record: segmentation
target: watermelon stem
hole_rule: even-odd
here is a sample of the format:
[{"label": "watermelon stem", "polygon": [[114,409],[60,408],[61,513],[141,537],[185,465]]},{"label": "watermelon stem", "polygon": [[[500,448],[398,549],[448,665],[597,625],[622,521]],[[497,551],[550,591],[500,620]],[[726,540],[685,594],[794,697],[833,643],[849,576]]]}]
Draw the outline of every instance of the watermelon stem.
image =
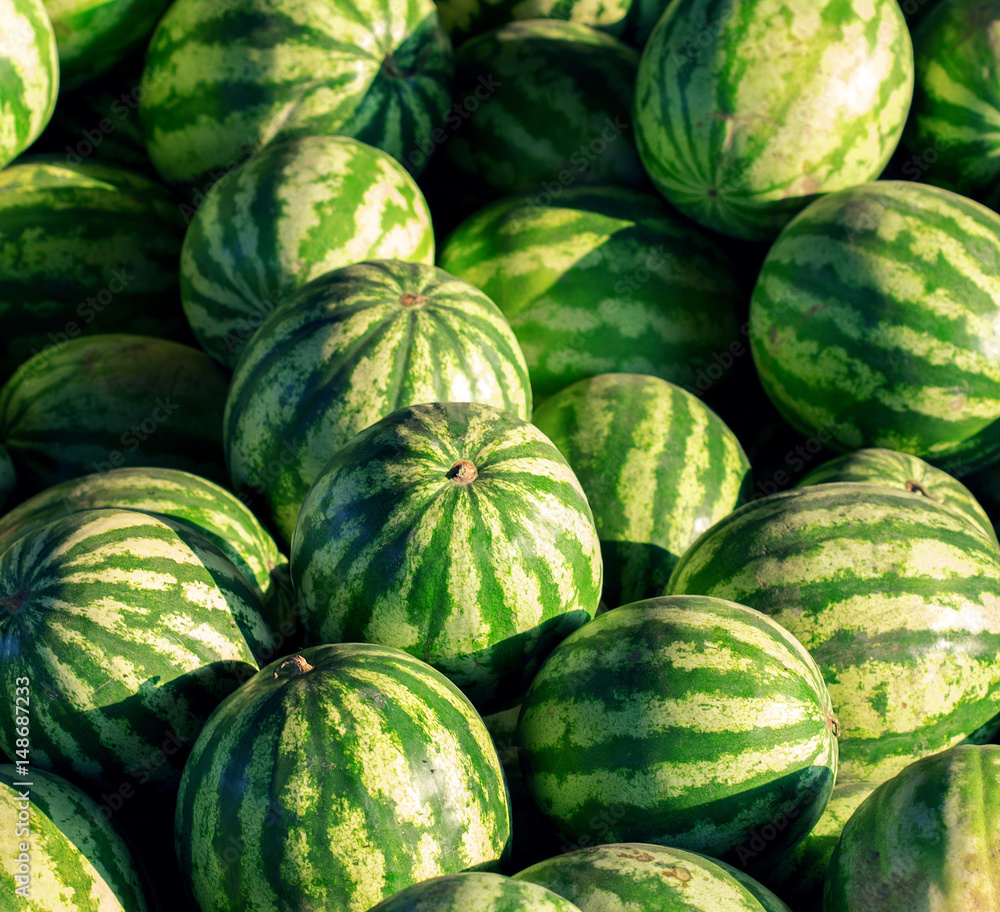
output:
[{"label": "watermelon stem", "polygon": [[294,655],[280,663],[273,673],[273,678],[277,679],[281,670],[290,665],[294,667],[293,676],[302,676],[312,671],[315,667],[310,664],[300,655]]},{"label": "watermelon stem", "polygon": [[400,301],[401,305],[405,308],[414,308],[422,306],[425,302],[425,296],[411,293],[406,293],[401,296]]},{"label": "watermelon stem", "polygon": [[472,463],[465,460],[461,460],[453,465],[446,476],[460,486],[466,486],[476,479],[478,472],[476,468]]},{"label": "watermelon stem", "polygon": [[909,479],[904,486],[908,492],[916,492],[926,497],[933,502],[942,503],[940,499],[931,496],[927,489],[919,483]]}]

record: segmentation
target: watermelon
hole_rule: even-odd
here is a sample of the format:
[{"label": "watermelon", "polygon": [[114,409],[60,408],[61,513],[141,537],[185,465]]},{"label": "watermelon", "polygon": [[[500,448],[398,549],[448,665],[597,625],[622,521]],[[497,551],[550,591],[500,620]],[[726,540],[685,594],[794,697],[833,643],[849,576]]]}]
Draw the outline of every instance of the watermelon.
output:
[{"label": "watermelon", "polygon": [[[69,480],[48,488],[0,517],[0,554],[19,538],[59,518],[87,510],[107,508],[128,509],[165,517],[195,530],[223,552],[239,570],[265,606],[279,603],[277,568],[287,563],[275,543],[246,506],[230,493],[212,482],[190,473],[172,469],[145,467],[114,469]],[[290,637],[293,631],[281,627],[288,619],[266,610],[265,615],[275,633]]]},{"label": "watermelon", "polygon": [[903,166],[903,174],[907,179],[924,181],[986,202],[994,209],[1000,201],[1000,166],[995,162],[998,153],[997,126],[1000,121],[1000,56],[994,39],[1000,29],[1000,10],[994,0],[952,0],[938,3],[920,22],[913,35],[915,62],[915,85],[912,109],[903,140],[911,155]]},{"label": "watermelon", "polygon": [[101,334],[68,340],[53,354],[44,351],[26,361],[0,389],[0,440],[10,453],[26,493],[34,493],[59,482],[93,472],[106,473],[117,467],[142,465],[181,469],[214,478],[224,477],[221,432],[228,378],[204,353],[172,341],[127,334]]},{"label": "watermelon", "polygon": [[59,84],[59,70],[55,35],[50,21],[41,0],[0,0],[0,168],[4,167],[29,146],[42,133],[55,107]]},{"label": "watermelon", "polygon": [[779,895],[797,912],[820,912],[823,888],[830,860],[845,824],[857,808],[877,786],[871,783],[838,777],[824,813],[803,840],[780,858],[778,862],[764,877],[768,887]]},{"label": "watermelon", "polygon": [[494,872],[509,852],[510,825],[509,806],[501,766],[482,720],[462,694],[434,669],[400,650],[367,644],[320,645],[267,666],[221,704],[202,732],[185,767],[176,808],[175,831],[178,858],[201,912],[274,909],[305,912],[323,908],[361,912],[421,880],[471,869]]},{"label": "watermelon", "polygon": [[639,910],[655,910],[659,912],[787,912],[779,906],[767,905],[717,861],[695,852],[643,843],[617,843],[575,850],[541,862],[515,874],[512,879],[541,885],[575,903],[582,912],[631,912]]},{"label": "watermelon", "polygon": [[576,906],[554,893],[536,884],[514,880],[501,875],[484,872],[470,872],[451,875],[444,875],[426,880],[405,889],[372,908],[372,912],[487,912],[579,912]]},{"label": "watermelon", "polygon": [[529,19],[553,19],[570,21],[595,28],[619,38],[628,19],[632,0],[601,0],[597,4],[580,0],[481,0],[435,0],[442,26],[457,47],[470,38],[513,21]]},{"label": "watermelon", "polygon": [[230,180],[215,184],[192,219],[185,238],[181,263],[181,291],[185,312],[201,346],[219,362],[233,368],[248,339],[275,308],[309,280],[338,267],[370,259],[391,258],[431,264],[434,257],[434,241],[429,210],[413,178],[387,153],[346,137],[315,136],[266,149],[234,172]]},{"label": "watermelon", "polygon": [[817,485],[775,494],[746,504],[705,532],[679,560],[666,592],[703,594],[738,601],[763,612],[788,629],[810,651],[823,672],[841,728],[839,763],[845,777],[879,784],[913,759],[951,746],[989,722],[984,736],[1000,732],[1000,668],[995,659],[1000,643],[1000,551],[964,517],[928,499],[876,485],[843,482]]},{"label": "watermelon", "polygon": [[[112,823],[103,816],[96,802],[75,786],[60,777],[35,769],[5,765],[0,766],[0,834],[0,848],[5,859],[5,880],[10,877],[0,902],[3,912],[60,912],[70,909],[85,912],[146,912],[147,906],[141,882],[128,846]],[[24,685],[22,696],[28,697],[20,709],[26,722],[31,718],[31,685]],[[11,691],[12,703],[17,691]]]},{"label": "watermelon", "polygon": [[913,55],[909,32],[896,0],[722,0],[674,0],[646,43],[638,70],[635,104],[636,139],[641,160],[658,190],[682,212],[707,227],[732,236],[756,240],[770,239],[814,197],[875,179],[886,166],[902,134],[913,92]]},{"label": "watermelon", "polygon": [[456,52],[455,107],[447,120],[450,131],[440,149],[441,163],[455,204],[469,213],[507,194],[530,192],[536,205],[546,205],[572,185],[612,184],[642,188],[648,185],[632,137],[631,108],[638,55],[632,47],[580,23],[539,19],[511,23],[465,42]]},{"label": "watermelon", "polygon": [[659,198],[624,187],[569,187],[547,206],[533,205],[532,194],[517,196],[492,204],[462,223],[447,239],[438,264],[447,271],[476,285],[494,300],[511,323],[526,358],[536,401],[590,375],[617,371],[657,376],[693,390],[706,367],[738,341],[742,294],[731,273],[729,256],[707,233],[668,210]]},{"label": "watermelon", "polygon": [[[16,485],[16,473],[9,454],[4,446],[0,443],[0,510],[4,507],[7,500]],[[2,545],[0,545],[0,550],[2,550]]]},{"label": "watermelon", "polygon": [[308,608],[303,623],[312,642],[369,641],[404,649],[442,671],[467,694],[481,712],[493,712],[516,704],[542,661],[559,641],[594,615],[600,597],[602,569],[599,544],[588,502],[566,460],[540,431],[509,413],[480,403],[435,403],[402,408],[358,434],[332,457],[309,491],[296,523],[291,551],[291,573],[297,591]]},{"label": "watermelon", "polygon": [[818,199],[787,226],[768,253],[752,295],[749,324],[751,349],[763,386],[783,416],[804,434],[829,433],[831,447],[841,452],[866,447],[882,447],[914,454],[958,477],[1000,458],[1000,362],[995,353],[1000,350],[1000,215],[949,191],[905,181],[877,181]]},{"label": "watermelon", "polygon": [[200,191],[266,146],[314,135],[347,135],[382,149],[417,174],[448,112],[453,63],[450,41],[441,28],[432,0],[399,0],[363,7],[341,0],[319,7],[290,0],[250,0],[237,4],[220,4],[212,0],[175,0],[158,25],[146,54],[146,72],[155,76],[139,104],[150,156],[159,173],[168,181],[196,185]]},{"label": "watermelon", "polygon": [[232,488],[250,499],[251,507],[275,526],[284,541],[290,541],[302,501],[314,480],[334,453],[359,432],[401,406],[417,403],[476,401],[502,408],[527,421],[531,413],[531,392],[524,358],[506,319],[480,290],[432,266],[392,260],[376,260],[344,267],[316,278],[276,310],[245,348],[235,370],[226,404],[223,433]]},{"label": "watermelon", "polygon": [[57,0],[43,0],[55,32],[59,56],[60,89],[64,91],[76,88],[109,70],[131,52],[144,46],[160,17],[169,5],[169,0]]},{"label": "watermelon", "polygon": [[740,869],[719,860],[714,859],[719,866],[728,873],[752,894],[758,901],[766,912],[791,912],[788,906],[775,894],[768,888]]},{"label": "watermelon", "polygon": [[806,835],[821,814],[832,790],[837,769],[837,725],[820,671],[805,649],[777,623],[749,608],[719,599],[691,596],[644,600],[605,613],[559,643],[533,681],[522,705],[516,734],[526,783],[537,804],[572,843],[584,847],[594,842],[595,821],[604,822],[612,808],[618,812],[600,841],[632,841],[665,845],[720,857],[746,871],[760,870]]},{"label": "watermelon", "polygon": [[1000,745],[961,745],[933,756],[915,761],[868,796],[847,822],[830,862],[823,897],[823,912],[848,912],[877,907],[880,912],[912,912],[916,909],[932,909],[936,912],[959,912],[995,908],[1000,890],[1000,871],[996,858],[996,838],[1000,825]]},{"label": "watermelon", "polygon": [[[256,593],[222,552],[188,527],[169,519],[129,510],[104,509],[79,512],[51,522],[19,539],[0,555],[0,682],[13,695],[16,679],[28,677],[32,686],[30,763],[78,783],[112,812],[135,794],[161,797],[177,786],[183,761],[209,714],[223,698],[258,671],[258,660],[273,642]],[[0,747],[17,759],[13,716],[0,721]]]},{"label": "watermelon", "polygon": [[830,460],[817,467],[798,482],[799,487],[823,483],[852,482],[870,483],[905,491],[917,498],[925,498],[942,505],[967,519],[978,529],[982,530],[991,541],[998,543],[993,526],[985,511],[968,488],[953,477],[914,456],[881,448],[865,448]]},{"label": "watermelon", "polygon": [[568,460],[587,495],[601,543],[604,571],[603,601],[610,607],[660,594],[680,556],[697,537],[747,499],[752,489],[751,467],[737,439],[716,414],[689,393],[656,377],[609,373],[576,383],[548,398],[534,413],[532,420]]},{"label": "watermelon", "polygon": [[162,187],[146,178],[123,169],[95,163],[72,165],[53,158],[16,164],[0,172],[0,283],[4,287],[0,309],[5,330],[0,347],[0,383],[32,355],[53,359],[71,339],[107,332],[125,332],[187,340],[189,333],[179,299],[177,275],[184,227],[174,200]]}]

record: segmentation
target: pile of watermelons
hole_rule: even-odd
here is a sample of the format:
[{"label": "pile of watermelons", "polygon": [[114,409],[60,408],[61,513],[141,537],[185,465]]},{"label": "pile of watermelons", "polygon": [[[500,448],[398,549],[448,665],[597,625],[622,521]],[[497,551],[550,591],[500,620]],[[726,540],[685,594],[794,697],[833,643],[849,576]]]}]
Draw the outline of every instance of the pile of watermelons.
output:
[{"label": "pile of watermelons", "polygon": [[0,682],[0,912],[968,912],[1000,906],[1000,380],[1000,0],[152,0],[0,0]]}]

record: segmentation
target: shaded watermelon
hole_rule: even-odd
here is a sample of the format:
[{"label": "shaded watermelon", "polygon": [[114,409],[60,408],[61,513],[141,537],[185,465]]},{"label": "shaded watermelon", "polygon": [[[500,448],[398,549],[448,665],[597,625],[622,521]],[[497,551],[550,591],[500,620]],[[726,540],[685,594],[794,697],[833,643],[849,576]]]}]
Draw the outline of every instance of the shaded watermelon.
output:
[{"label": "shaded watermelon", "polygon": [[372,912],[486,912],[579,912],[576,906],[554,893],[536,884],[514,880],[501,875],[483,872],[471,872],[442,876],[423,881],[403,890],[373,907]]}]

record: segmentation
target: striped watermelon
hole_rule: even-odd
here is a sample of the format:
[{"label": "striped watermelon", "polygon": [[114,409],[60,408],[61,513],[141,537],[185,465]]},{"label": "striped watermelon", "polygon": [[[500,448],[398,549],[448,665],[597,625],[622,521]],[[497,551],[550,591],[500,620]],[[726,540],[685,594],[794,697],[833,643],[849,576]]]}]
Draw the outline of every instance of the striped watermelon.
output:
[{"label": "striped watermelon", "polygon": [[582,0],[492,0],[435,0],[442,26],[457,47],[470,38],[513,21],[529,19],[552,19],[570,21],[594,28],[619,38],[629,17],[629,11],[635,0],[600,0],[596,3]]},{"label": "striped watermelon", "polygon": [[21,537],[59,518],[87,510],[110,508],[135,510],[164,517],[194,529],[226,555],[240,571],[265,606],[265,616],[273,630],[284,638],[291,637],[295,631],[284,626],[290,619],[277,613],[281,602],[277,568],[287,563],[274,542],[247,507],[230,493],[214,483],[193,474],[173,469],[144,467],[115,469],[69,480],[46,489],[0,517],[0,553]]},{"label": "striped watermelon", "polygon": [[[868,484],[830,483],[775,494],[743,506],[702,535],[679,561],[666,590],[671,593],[695,593],[737,600],[763,612],[788,629],[810,651],[823,672],[840,724],[840,766],[845,777],[880,783],[913,759],[951,746],[993,719],[1000,709],[1000,667],[995,660],[1000,643],[1000,551],[964,517],[926,498]],[[1000,719],[984,735],[1000,730]]]},{"label": "striped watermelon", "polygon": [[214,186],[195,215],[185,236],[181,266],[181,291],[185,312],[201,346],[219,362],[233,368],[246,341],[275,307],[305,283],[330,270],[363,260],[391,258],[431,264],[435,255],[430,213],[417,184],[393,158],[377,149],[345,137],[316,136],[301,139],[266,149],[233,173],[232,178]]},{"label": "striped watermelon", "polygon": [[845,824],[857,808],[875,788],[875,784],[838,777],[828,804],[823,814],[804,839],[782,857],[764,878],[768,886],[784,899],[797,912],[818,912],[821,908],[823,888],[830,860]]},{"label": "striped watermelon", "polygon": [[7,500],[16,485],[16,472],[6,448],[0,443],[0,510],[4,507]]},{"label": "striped watermelon", "polygon": [[41,0],[0,0],[0,168],[4,167],[30,145],[42,132],[50,118],[56,103],[59,84],[59,70],[55,35],[50,21]]},{"label": "striped watermelon", "polygon": [[160,185],[126,170],[95,163],[70,165],[53,158],[16,164],[0,172],[0,283],[5,291],[0,299],[0,314],[5,330],[0,346],[0,382],[6,380],[21,363],[42,352],[47,359],[55,356],[70,339],[111,331],[185,339],[190,336],[179,301],[177,274],[184,228],[174,200]]},{"label": "striped watermelon", "polygon": [[158,20],[169,4],[170,0],[65,0],[43,0],[55,32],[58,50],[61,91],[72,90],[106,72],[133,51],[144,47]]},{"label": "striped watermelon", "polygon": [[913,91],[913,56],[909,34],[897,0],[708,0],[675,0],[659,21],[643,51],[636,86],[636,138],[640,156],[657,189],[682,212],[707,227],[737,237],[758,240],[772,238],[793,215],[816,196],[875,179],[887,164],[903,130]]},{"label": "striped watermelon", "polygon": [[531,192],[539,205],[546,205],[571,185],[613,184],[643,188],[648,183],[636,153],[631,126],[631,108],[638,55],[635,50],[609,36],[579,23],[539,19],[511,23],[466,42],[456,52],[455,107],[447,120],[452,131],[439,152],[450,191],[467,214],[507,194]]},{"label": "striped watermelon", "polygon": [[915,84],[911,113],[903,139],[910,155],[903,166],[904,177],[919,180],[988,202],[993,209],[1000,202],[998,153],[997,126],[1000,121],[1000,56],[994,39],[1000,24],[1000,11],[992,0],[951,0],[937,4],[914,30]]},{"label": "striped watermelon", "polygon": [[598,538],[584,493],[564,458],[541,432],[507,412],[479,403],[437,403],[401,408],[356,436],[329,461],[307,495],[295,528],[291,552],[292,581],[308,610],[303,620],[312,642],[369,641],[404,649],[443,671],[485,713],[516,705],[545,655],[564,637],[594,615],[600,597],[602,569]]},{"label": "striped watermelon", "polygon": [[787,421],[806,434],[829,433],[832,447],[841,451],[880,446],[917,455],[958,476],[1000,458],[1000,361],[996,354],[1000,349],[1000,215],[949,191],[905,181],[878,181],[817,199],[787,227],[769,251],[752,295],[749,329],[752,354],[765,389]]},{"label": "striped watermelon", "polygon": [[576,850],[541,862],[514,875],[513,879],[539,884],[575,903],[584,912],[633,912],[637,910],[655,910],[659,912],[788,912],[779,905],[767,905],[717,861],[697,853],[650,844],[634,843],[618,843]]},{"label": "striped watermelon", "polygon": [[403,890],[373,907],[371,912],[493,912],[580,912],[575,905],[541,886],[529,882],[517,881],[501,875],[484,872],[469,872],[450,875],[444,875],[420,882]]},{"label": "striped watermelon", "polygon": [[[26,769],[22,775],[13,764],[0,766],[0,845],[4,858],[5,887],[0,906],[6,912],[127,912],[146,912],[147,906],[140,880],[129,849],[116,828],[103,816],[96,802],[64,779],[37,769]],[[29,718],[33,707],[29,700],[23,718]]]},{"label": "striped watermelon", "polygon": [[[106,509],[86,511],[61,518],[20,538],[0,556],[0,682],[13,695],[17,678],[29,677],[31,689],[30,763],[79,783],[114,811],[116,798],[161,796],[176,786],[184,759],[214,706],[258,670],[258,659],[271,645],[271,632],[261,616],[259,599],[236,567],[214,546],[182,524],[138,511]],[[13,758],[16,743],[13,717],[8,714],[0,724],[0,746]]]},{"label": "striped watermelon", "polygon": [[670,211],[660,199],[625,187],[569,187],[548,205],[536,205],[530,193],[492,204],[460,225],[446,241],[438,265],[484,290],[507,316],[526,356],[534,395],[538,401],[589,375],[618,371],[654,375],[694,390],[701,370],[738,341],[742,293],[731,274],[730,257],[708,234]]},{"label": "striped watermelon", "polygon": [[654,843],[718,856],[745,870],[760,870],[806,835],[821,814],[832,790],[837,769],[837,725],[820,671],[805,649],[777,623],[749,608],[719,599],[695,596],[652,599],[623,606],[601,615],[559,644],[532,682],[523,702],[517,732],[521,763],[530,793],[563,834],[581,848],[594,842],[594,829],[615,807],[620,812],[600,840]]},{"label": "striped watermelon", "polygon": [[8,449],[26,493],[33,493],[67,479],[124,466],[155,466],[180,469],[215,478],[224,477],[221,430],[228,379],[205,353],[171,341],[127,334],[101,334],[69,340],[53,354],[43,352],[26,361],[0,389],[0,440]]},{"label": "striped watermelon", "polygon": [[798,487],[826,483],[849,482],[870,483],[905,491],[917,498],[926,498],[942,505],[967,519],[984,532],[991,541],[998,543],[995,531],[986,512],[966,486],[948,474],[911,455],[881,448],[866,448],[849,453],[823,463],[798,482]]},{"label": "striped watermelon", "polygon": [[432,266],[389,260],[377,260],[345,267],[317,278],[276,310],[246,347],[235,371],[226,404],[223,435],[233,489],[249,498],[252,508],[274,525],[285,541],[290,541],[302,501],[314,480],[334,453],[360,431],[402,406],[429,402],[474,401],[496,406],[526,420],[531,415],[531,393],[525,361],[507,321],[493,303],[476,288]]},{"label": "striped watermelon", "polygon": [[321,908],[362,912],[406,887],[436,876],[472,869],[495,871],[509,852],[509,807],[501,766],[482,720],[461,693],[428,665],[398,650],[357,643],[320,646],[268,665],[221,704],[204,729],[184,769],[177,805],[175,833],[178,856],[201,912],[228,912],[232,909],[310,912]]},{"label": "striped watermelon", "polygon": [[659,378],[630,374],[606,374],[576,383],[546,400],[534,413],[532,421],[566,457],[586,493],[600,538],[604,567],[603,601],[610,607],[660,594],[681,554],[703,532],[748,499],[752,486],[750,465],[736,437],[715,414],[691,394]]},{"label": "striped watermelon", "polygon": [[360,6],[341,0],[320,7],[297,0],[250,0],[237,4],[220,4],[212,0],[175,0],[157,27],[146,54],[146,71],[157,76],[141,100],[140,109],[151,159],[165,180],[199,185],[201,190],[264,147],[313,135],[348,135],[384,150],[416,174],[434,143],[432,136],[442,125],[451,102],[450,85],[453,72],[452,47],[438,20],[433,0],[400,0]]},{"label": "striped watermelon", "polygon": [[874,907],[881,912],[908,912],[925,909],[937,912],[967,912],[997,908],[1000,891],[1000,867],[997,863],[997,834],[1000,829],[1000,745],[962,745],[915,762],[874,791],[849,818],[830,862],[823,898],[823,912],[853,912]]}]

